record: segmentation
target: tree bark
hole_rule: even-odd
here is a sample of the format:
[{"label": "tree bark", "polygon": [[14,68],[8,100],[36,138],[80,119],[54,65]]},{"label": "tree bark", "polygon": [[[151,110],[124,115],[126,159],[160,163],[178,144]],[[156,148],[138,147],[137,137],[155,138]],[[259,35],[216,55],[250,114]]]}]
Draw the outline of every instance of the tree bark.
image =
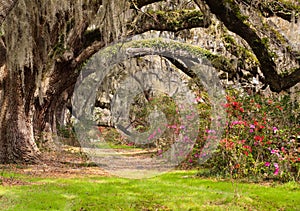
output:
[{"label": "tree bark", "polygon": [[4,21],[6,17],[12,9],[16,4],[19,1],[17,0],[7,0],[5,1],[0,1],[0,25],[1,25],[3,21]]},{"label": "tree bark", "polygon": [[35,103],[34,126],[36,136],[40,139],[39,141],[43,147],[52,149],[57,147],[54,139],[57,135],[58,126],[60,126],[62,116],[67,108],[67,104],[73,93],[74,88],[79,72],[75,71],[74,67],[71,67],[71,64],[66,62],[62,63],[56,63],[54,72],[49,76],[50,80],[49,83],[50,85],[43,100],[42,105],[36,98]]},{"label": "tree bark", "polygon": [[[32,120],[33,109],[30,98],[26,100],[23,90],[21,77],[19,72],[13,71],[9,72],[5,66],[2,66],[1,71],[2,92],[1,95],[1,112],[0,135],[0,163],[9,163],[13,162],[17,163],[22,162],[35,162],[39,161],[40,153],[35,142],[34,137]],[[31,81],[34,83],[34,80]]]}]

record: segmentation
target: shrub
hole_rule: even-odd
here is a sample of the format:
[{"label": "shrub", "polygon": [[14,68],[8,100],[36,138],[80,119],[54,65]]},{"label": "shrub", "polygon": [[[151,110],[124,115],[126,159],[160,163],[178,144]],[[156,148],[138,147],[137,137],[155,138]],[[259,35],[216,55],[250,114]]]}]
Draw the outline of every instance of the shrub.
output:
[{"label": "shrub", "polygon": [[[219,146],[212,157],[206,165],[210,170],[211,174],[225,177],[230,176],[234,178],[275,179],[283,181],[292,180],[299,180],[300,163],[299,150],[300,123],[299,106],[298,102],[293,102],[288,95],[273,98],[256,95],[251,96],[243,95],[237,91],[231,90],[227,96],[227,103],[223,105],[226,110],[227,116],[226,126],[224,135],[219,142]],[[191,157],[198,157],[194,155]]]}]

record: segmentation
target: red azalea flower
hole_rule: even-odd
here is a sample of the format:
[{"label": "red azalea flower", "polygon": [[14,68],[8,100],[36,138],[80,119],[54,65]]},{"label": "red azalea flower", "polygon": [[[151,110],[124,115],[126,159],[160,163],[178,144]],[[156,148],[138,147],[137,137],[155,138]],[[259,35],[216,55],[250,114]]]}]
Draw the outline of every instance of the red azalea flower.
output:
[{"label": "red azalea flower", "polygon": [[102,133],[103,132],[103,128],[102,127],[98,127],[99,132]]},{"label": "red azalea flower", "polygon": [[244,154],[247,156],[249,155],[249,151],[251,154],[252,150],[251,146],[245,145],[243,146],[244,150]]},{"label": "red azalea flower", "polygon": [[227,149],[232,149],[234,146],[234,142],[231,141],[226,139],[222,139],[220,142],[220,144],[221,144],[226,147],[224,148],[226,149],[229,150]]},{"label": "red azalea flower", "polygon": [[284,109],[282,107],[278,105],[278,106],[275,107],[277,108],[281,111]]},{"label": "red azalea flower", "polygon": [[263,143],[264,137],[265,136],[259,136],[258,135],[254,136],[254,138],[255,142],[256,140],[255,145],[260,144],[258,143],[265,144]]},{"label": "red azalea flower", "polygon": [[249,150],[247,151],[252,152],[252,150],[251,146],[247,145],[244,145],[243,148]]},{"label": "red azalea flower", "polygon": [[238,102],[232,102],[232,106],[234,107],[238,107],[239,103],[238,105]]},{"label": "red azalea flower", "polygon": [[247,141],[243,140],[238,141],[239,144],[243,144]]},{"label": "red azalea flower", "polygon": [[258,141],[262,142],[264,138],[264,136],[261,136],[255,135],[254,138],[257,142]]},{"label": "red azalea flower", "polygon": [[227,103],[222,106],[225,108],[227,108],[231,106],[229,105],[231,104]]}]

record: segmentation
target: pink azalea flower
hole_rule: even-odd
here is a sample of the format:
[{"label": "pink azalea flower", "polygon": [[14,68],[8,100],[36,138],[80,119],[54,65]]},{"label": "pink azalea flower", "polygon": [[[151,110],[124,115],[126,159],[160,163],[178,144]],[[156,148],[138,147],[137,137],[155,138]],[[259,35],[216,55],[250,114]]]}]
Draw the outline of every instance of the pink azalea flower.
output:
[{"label": "pink azalea flower", "polygon": [[271,166],[270,165],[270,162],[266,162],[265,165],[267,167]]},{"label": "pink azalea flower", "polygon": [[215,134],[217,132],[214,130],[206,130],[207,133],[211,133]]},{"label": "pink azalea flower", "polygon": [[198,96],[195,100],[195,103],[201,102],[202,104],[204,101],[202,98]]}]

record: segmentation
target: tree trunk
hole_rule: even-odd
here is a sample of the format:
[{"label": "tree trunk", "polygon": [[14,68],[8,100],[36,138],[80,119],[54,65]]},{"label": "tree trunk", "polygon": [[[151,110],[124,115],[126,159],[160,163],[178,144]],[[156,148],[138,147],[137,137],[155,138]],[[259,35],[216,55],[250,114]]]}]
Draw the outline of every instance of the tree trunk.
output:
[{"label": "tree trunk", "polygon": [[[40,153],[34,140],[34,136],[32,124],[33,107],[30,92],[28,94],[24,95],[22,84],[21,75],[18,71],[13,71],[9,72],[6,66],[1,66],[1,83],[2,87],[1,92],[1,105],[0,140],[0,163],[38,162],[40,155]],[[34,86],[35,81],[33,80],[29,83],[30,79],[27,78],[26,88]],[[31,73],[29,71],[28,77]]]},{"label": "tree trunk", "polygon": [[47,92],[46,90],[46,95],[43,100],[44,101],[42,105],[40,105],[39,101],[35,100],[34,126],[35,136],[39,138],[39,142],[43,148],[44,147],[51,149],[55,149],[59,143],[59,141],[55,140],[57,138],[58,128],[62,123],[62,117],[66,109],[68,103],[73,93],[73,88],[79,73],[74,70],[68,63],[57,63],[53,72],[49,77],[49,84]]},{"label": "tree trunk", "polygon": [[61,117],[73,92],[73,88],[78,75],[75,70],[66,64],[57,63],[52,74],[48,76],[49,84],[45,96],[43,96],[43,103],[41,104],[35,95],[36,87],[36,71],[27,68],[24,72],[24,84],[22,81],[21,72],[13,71],[9,72],[4,64],[0,70],[0,116],[1,120],[0,127],[0,163],[37,162],[41,156],[37,144],[41,147],[51,149],[57,149],[55,139],[57,136],[57,123],[60,123]]}]

